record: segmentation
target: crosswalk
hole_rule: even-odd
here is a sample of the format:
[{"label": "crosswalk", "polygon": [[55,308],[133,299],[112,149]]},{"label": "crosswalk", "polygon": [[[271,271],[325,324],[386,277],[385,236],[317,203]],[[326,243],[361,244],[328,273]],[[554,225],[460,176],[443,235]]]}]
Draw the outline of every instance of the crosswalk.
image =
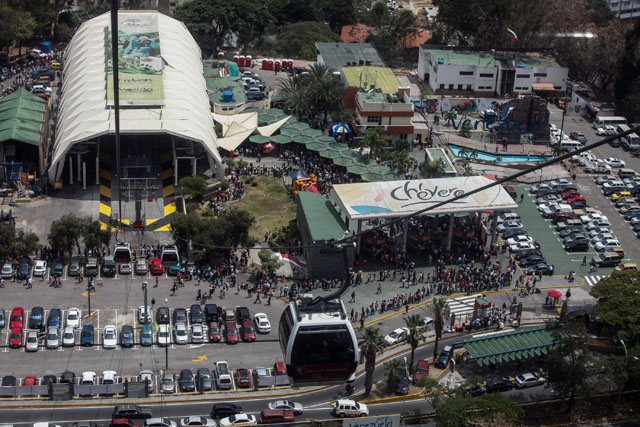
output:
[{"label": "crosswalk", "polygon": [[601,275],[596,275],[594,276],[585,276],[585,279],[587,283],[589,286],[593,286],[597,284],[600,280],[607,279],[605,278],[609,277],[608,275],[604,275],[600,276]]},{"label": "crosswalk", "polygon": [[483,296],[479,293],[471,295],[452,298],[447,300],[448,306],[451,314],[455,314],[456,319],[460,319],[464,317],[473,313],[474,302],[478,296]]}]

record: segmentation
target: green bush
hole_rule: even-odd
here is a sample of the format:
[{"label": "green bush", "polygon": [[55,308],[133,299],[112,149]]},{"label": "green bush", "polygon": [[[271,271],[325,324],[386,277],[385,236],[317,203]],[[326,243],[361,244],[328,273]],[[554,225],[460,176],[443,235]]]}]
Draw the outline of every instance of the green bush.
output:
[{"label": "green bush", "polygon": [[220,189],[224,191],[225,191],[229,188],[229,184],[228,180],[224,179],[222,179],[220,185]]}]

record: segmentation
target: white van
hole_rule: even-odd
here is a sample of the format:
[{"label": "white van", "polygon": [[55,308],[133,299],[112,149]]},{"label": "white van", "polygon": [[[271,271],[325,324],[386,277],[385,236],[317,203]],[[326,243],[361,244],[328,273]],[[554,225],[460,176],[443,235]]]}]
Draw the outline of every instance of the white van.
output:
[{"label": "white van", "polygon": [[573,151],[582,148],[583,146],[579,141],[571,140],[564,140],[560,142],[560,148],[565,151]]},{"label": "white van", "polygon": [[215,370],[213,371],[216,383],[217,388],[223,390],[228,389],[232,389],[233,387],[231,375],[228,368],[228,363],[225,361],[215,362]]}]

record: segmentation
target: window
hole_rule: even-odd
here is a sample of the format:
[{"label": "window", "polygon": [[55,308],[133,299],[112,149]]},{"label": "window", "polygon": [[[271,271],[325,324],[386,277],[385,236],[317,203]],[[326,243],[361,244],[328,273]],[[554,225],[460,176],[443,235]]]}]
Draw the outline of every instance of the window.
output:
[{"label": "window", "polygon": [[462,76],[473,76],[474,74],[474,72],[472,71],[461,71],[458,73]]},{"label": "window", "polygon": [[283,354],[287,355],[287,349],[288,343],[294,324],[293,317],[291,311],[288,307],[281,317],[279,327],[279,335]]},{"label": "window", "polygon": [[530,78],[530,74],[518,74],[517,73],[516,78]]},{"label": "window", "polygon": [[440,90],[444,90],[445,89],[445,85],[444,84],[440,84],[439,87]]},{"label": "window", "polygon": [[547,77],[547,73],[534,73],[534,77]]},{"label": "window", "polygon": [[479,77],[484,78],[493,78],[494,76],[493,74],[489,73],[481,73],[480,72]]},{"label": "window", "polygon": [[380,116],[367,116],[367,123],[379,123],[382,121],[382,117]]},{"label": "window", "polygon": [[459,91],[463,90],[463,86],[462,84],[458,84],[457,90],[461,90]]},{"label": "window", "polygon": [[453,84],[449,84],[448,88],[450,91],[454,90],[454,86]]},{"label": "window", "polygon": [[555,86],[554,84],[554,90],[562,90],[562,86]]},{"label": "window", "polygon": [[466,87],[467,92],[468,91],[471,91],[472,89],[472,85],[468,84]]}]

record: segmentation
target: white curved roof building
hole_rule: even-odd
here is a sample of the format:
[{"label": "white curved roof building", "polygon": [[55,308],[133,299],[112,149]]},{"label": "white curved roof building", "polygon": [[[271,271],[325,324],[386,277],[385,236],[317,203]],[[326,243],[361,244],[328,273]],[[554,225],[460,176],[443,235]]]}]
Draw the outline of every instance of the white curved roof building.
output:
[{"label": "white curved roof building", "polygon": [[[174,146],[181,141],[198,142],[208,154],[209,164],[215,169],[221,165],[205,82],[200,49],[182,22],[154,11],[119,11],[119,40],[127,43],[121,47],[123,54],[120,64],[120,132],[123,136],[122,145],[127,144],[125,135],[168,135]],[[63,80],[56,125],[56,132],[49,176],[53,183],[61,179],[67,155],[77,144],[113,139],[115,134],[115,115],[107,88],[111,86],[109,68],[111,63],[110,46],[110,13],[106,13],[84,23],[78,30],[65,51]],[[153,89],[140,89],[141,81],[153,79],[157,89],[152,100],[132,101],[127,97],[133,92]],[[155,54],[142,54],[143,39],[146,43],[154,43]],[[145,69],[154,66],[163,68],[155,76],[145,75]],[[136,58],[126,56],[132,48],[138,52]],[[130,72],[123,71],[123,62],[126,57]],[[135,31],[130,33],[122,33],[128,26]],[[132,84],[134,88],[126,88],[126,84]],[[128,80],[123,84],[123,78]]]}]

